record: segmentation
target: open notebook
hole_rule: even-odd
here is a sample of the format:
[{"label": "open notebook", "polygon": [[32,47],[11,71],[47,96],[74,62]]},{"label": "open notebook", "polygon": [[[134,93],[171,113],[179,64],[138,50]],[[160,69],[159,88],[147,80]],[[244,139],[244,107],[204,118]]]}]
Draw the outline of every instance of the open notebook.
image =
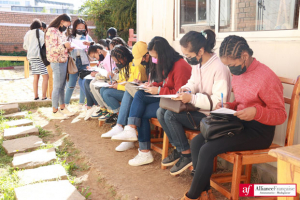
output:
[{"label": "open notebook", "polygon": [[211,113],[218,114],[225,114],[234,115],[232,114],[236,113],[236,111],[231,109],[225,108],[221,108],[213,111],[211,111]]}]

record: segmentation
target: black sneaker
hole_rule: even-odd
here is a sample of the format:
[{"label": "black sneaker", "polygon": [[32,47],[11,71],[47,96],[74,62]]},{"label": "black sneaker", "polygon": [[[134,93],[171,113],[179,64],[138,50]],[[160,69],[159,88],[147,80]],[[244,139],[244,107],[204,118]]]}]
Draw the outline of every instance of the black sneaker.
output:
[{"label": "black sneaker", "polygon": [[172,153],[169,156],[162,160],[161,165],[164,166],[173,166],[179,159],[181,154],[175,149],[174,149]]},{"label": "black sneaker", "polygon": [[185,157],[181,155],[179,160],[170,170],[170,174],[173,175],[177,175],[181,173],[191,166],[192,166],[192,161],[191,157]]},{"label": "black sneaker", "polygon": [[114,114],[112,114],[109,118],[105,120],[105,123],[110,124],[117,122],[118,116],[115,112]]}]

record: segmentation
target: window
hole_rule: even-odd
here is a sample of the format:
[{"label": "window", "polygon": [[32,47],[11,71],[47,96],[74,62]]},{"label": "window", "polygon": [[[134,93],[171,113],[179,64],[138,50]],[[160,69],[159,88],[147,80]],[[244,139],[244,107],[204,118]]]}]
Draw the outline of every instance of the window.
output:
[{"label": "window", "polygon": [[3,4],[8,4],[8,1],[3,1]]},{"label": "window", "polygon": [[20,5],[20,2],[16,1],[15,0],[15,5]]},{"label": "window", "polygon": [[[215,29],[215,21],[217,9],[217,0],[180,0],[180,33],[183,34],[191,30],[200,31],[207,29]],[[227,26],[228,21],[230,18],[230,0],[224,0],[220,2],[220,9],[222,10],[222,14],[220,17],[220,24],[223,26]]]},{"label": "window", "polygon": [[[224,24],[220,23],[219,32],[223,32],[238,31],[236,32],[254,31],[289,30],[298,29],[299,9],[299,0],[250,0],[243,2],[232,0],[230,2],[229,10],[220,9],[220,22],[222,16],[225,15],[231,16]],[[221,6],[223,2],[227,0],[220,0]]]},{"label": "window", "polygon": [[42,12],[43,8],[41,7],[35,7],[27,6],[29,7],[21,6],[11,6],[11,11],[16,11],[31,12]]},{"label": "window", "polygon": [[30,6],[30,1],[25,1],[25,6]]}]

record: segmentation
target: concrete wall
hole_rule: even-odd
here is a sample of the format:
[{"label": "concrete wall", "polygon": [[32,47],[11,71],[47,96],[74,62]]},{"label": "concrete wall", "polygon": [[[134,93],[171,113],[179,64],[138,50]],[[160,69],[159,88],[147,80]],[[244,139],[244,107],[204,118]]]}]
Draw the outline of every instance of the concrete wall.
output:
[{"label": "concrete wall", "polygon": [[[56,18],[59,15],[53,14],[32,13],[20,12],[10,12],[0,11],[0,52],[10,52],[17,51],[15,52],[24,51],[23,46],[23,39],[26,33],[29,29],[29,27],[33,20],[37,18],[45,22],[48,26],[52,20]],[[96,39],[93,31],[94,29],[89,29],[92,38]],[[93,28],[94,25],[93,22],[87,22],[89,28]],[[71,15],[73,21],[77,19],[79,15]]]},{"label": "concrete wall", "polygon": [[[300,58],[299,54],[300,44],[300,37],[273,38],[270,32],[270,38],[263,39],[259,37],[246,37],[250,46],[254,52],[254,57],[271,68],[277,75],[295,79],[300,75]],[[165,37],[176,50],[181,53],[179,42],[180,37],[174,39],[173,35],[174,33],[174,25],[175,21],[173,17],[174,4],[174,0],[166,0],[162,1],[150,0],[138,0],[138,8],[137,19],[138,17],[137,30],[138,40],[148,42],[155,36],[160,36]],[[277,127],[274,142],[283,145],[286,131],[286,123]],[[294,144],[300,144],[300,118],[298,116],[294,140]],[[223,39],[218,33],[217,36],[217,42],[215,52],[218,53],[218,49]],[[285,96],[290,96],[292,91],[290,87],[285,87],[284,92]],[[228,36],[236,33],[232,32],[228,32]],[[246,1],[250,4],[250,0]],[[298,112],[300,116],[300,108]]]}]

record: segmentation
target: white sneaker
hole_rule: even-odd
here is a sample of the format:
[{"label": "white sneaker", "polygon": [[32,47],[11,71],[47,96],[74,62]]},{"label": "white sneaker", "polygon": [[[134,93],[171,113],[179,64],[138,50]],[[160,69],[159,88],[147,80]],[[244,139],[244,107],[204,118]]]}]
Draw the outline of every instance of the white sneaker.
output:
[{"label": "white sneaker", "polygon": [[134,142],[122,142],[122,143],[114,149],[119,152],[125,151],[129,149],[134,148]]},{"label": "white sneaker", "polygon": [[88,120],[92,115],[94,111],[96,108],[94,105],[93,107],[87,110],[86,112],[86,116],[85,116],[84,120]]},{"label": "white sneaker", "polygon": [[74,113],[69,111],[67,107],[66,106],[63,110],[59,110],[62,111],[60,112],[68,116],[72,116],[76,114]]},{"label": "white sneaker", "polygon": [[118,125],[115,126],[109,131],[101,135],[101,138],[110,139],[111,137],[121,133],[122,131],[123,133],[123,127],[122,127]]},{"label": "white sneaker", "polygon": [[132,166],[139,166],[151,163],[155,160],[154,159],[150,151],[148,152],[142,152],[139,150],[137,151],[139,151],[138,155],[134,158],[130,160],[129,160],[128,164]]},{"label": "white sneaker", "polygon": [[115,141],[132,142],[134,142],[138,140],[137,136],[136,131],[135,129],[129,126],[125,126],[124,131],[123,131],[119,134],[111,137],[112,140]]},{"label": "white sneaker", "polygon": [[80,119],[85,118],[87,111],[88,110],[84,110],[79,114],[78,118]]},{"label": "white sneaker", "polygon": [[62,113],[61,112],[59,109],[56,113],[52,113],[51,119],[67,119],[68,117]]}]

